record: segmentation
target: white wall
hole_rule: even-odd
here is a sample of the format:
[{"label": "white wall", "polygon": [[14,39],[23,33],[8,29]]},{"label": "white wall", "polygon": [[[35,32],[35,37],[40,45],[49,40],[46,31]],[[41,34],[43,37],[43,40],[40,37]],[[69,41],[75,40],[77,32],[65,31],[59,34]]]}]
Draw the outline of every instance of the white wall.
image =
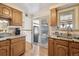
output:
[{"label": "white wall", "polygon": [[23,14],[23,28],[29,30],[33,29],[31,27],[31,22],[32,22],[30,17],[27,16],[26,18],[25,14]]},{"label": "white wall", "polygon": [[32,28],[31,23],[32,25],[31,18],[30,17],[26,17],[23,13],[23,24],[22,29],[23,27],[22,32],[22,34],[26,35],[26,41],[30,43],[31,43],[32,37],[32,33],[31,35],[32,31],[32,30],[31,26]]}]

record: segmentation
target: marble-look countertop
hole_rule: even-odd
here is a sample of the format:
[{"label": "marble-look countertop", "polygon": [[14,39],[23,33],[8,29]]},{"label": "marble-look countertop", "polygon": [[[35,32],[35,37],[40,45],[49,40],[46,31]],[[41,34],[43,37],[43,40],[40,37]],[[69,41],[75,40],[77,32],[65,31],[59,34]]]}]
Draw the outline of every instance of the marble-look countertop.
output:
[{"label": "marble-look countertop", "polygon": [[11,35],[11,36],[0,38],[0,41],[10,39],[21,37],[26,36],[24,35]]},{"label": "marble-look countertop", "polygon": [[60,37],[53,36],[49,36],[49,38],[56,39],[65,40],[70,41],[79,42],[79,39],[76,39],[72,38],[72,39]]}]

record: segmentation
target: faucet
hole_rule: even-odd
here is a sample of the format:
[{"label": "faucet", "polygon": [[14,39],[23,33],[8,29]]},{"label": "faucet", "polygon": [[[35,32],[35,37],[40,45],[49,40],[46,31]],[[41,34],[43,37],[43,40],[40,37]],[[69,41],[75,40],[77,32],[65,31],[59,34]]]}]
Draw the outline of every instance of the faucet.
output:
[{"label": "faucet", "polygon": [[72,23],[68,23],[67,32],[67,38],[72,38],[72,35],[73,34],[69,33],[73,31],[70,25]]},{"label": "faucet", "polygon": [[55,34],[58,38],[59,36],[59,27],[57,26],[56,29]]}]

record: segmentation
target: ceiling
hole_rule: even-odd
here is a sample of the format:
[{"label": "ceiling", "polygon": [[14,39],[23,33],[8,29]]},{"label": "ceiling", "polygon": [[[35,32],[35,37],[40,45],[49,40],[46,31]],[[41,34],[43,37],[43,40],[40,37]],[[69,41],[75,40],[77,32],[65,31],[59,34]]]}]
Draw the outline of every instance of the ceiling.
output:
[{"label": "ceiling", "polygon": [[48,15],[50,10],[49,9],[53,6],[54,8],[57,4],[58,6],[61,5],[63,4],[61,3],[62,4],[58,3],[4,3],[7,5],[11,6],[15,8],[17,8],[23,11],[24,13],[29,14],[30,14],[36,17],[37,16],[39,16]]},{"label": "ceiling", "polygon": [[15,6],[20,9],[24,11],[25,13],[34,14],[38,13],[42,11],[48,10],[50,6],[54,5],[51,3],[6,3],[6,4],[11,6]]}]

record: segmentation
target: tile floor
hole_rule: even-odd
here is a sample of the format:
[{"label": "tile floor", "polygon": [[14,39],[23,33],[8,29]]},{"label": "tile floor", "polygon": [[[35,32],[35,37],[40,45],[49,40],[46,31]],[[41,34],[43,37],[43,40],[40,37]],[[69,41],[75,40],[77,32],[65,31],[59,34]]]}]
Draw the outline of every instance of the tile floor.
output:
[{"label": "tile floor", "polygon": [[[40,46],[39,45],[35,45],[35,44],[31,47],[26,47],[26,51],[24,55],[22,56],[47,56],[48,54],[48,49]],[[26,46],[27,46],[27,45],[26,44]]]}]

